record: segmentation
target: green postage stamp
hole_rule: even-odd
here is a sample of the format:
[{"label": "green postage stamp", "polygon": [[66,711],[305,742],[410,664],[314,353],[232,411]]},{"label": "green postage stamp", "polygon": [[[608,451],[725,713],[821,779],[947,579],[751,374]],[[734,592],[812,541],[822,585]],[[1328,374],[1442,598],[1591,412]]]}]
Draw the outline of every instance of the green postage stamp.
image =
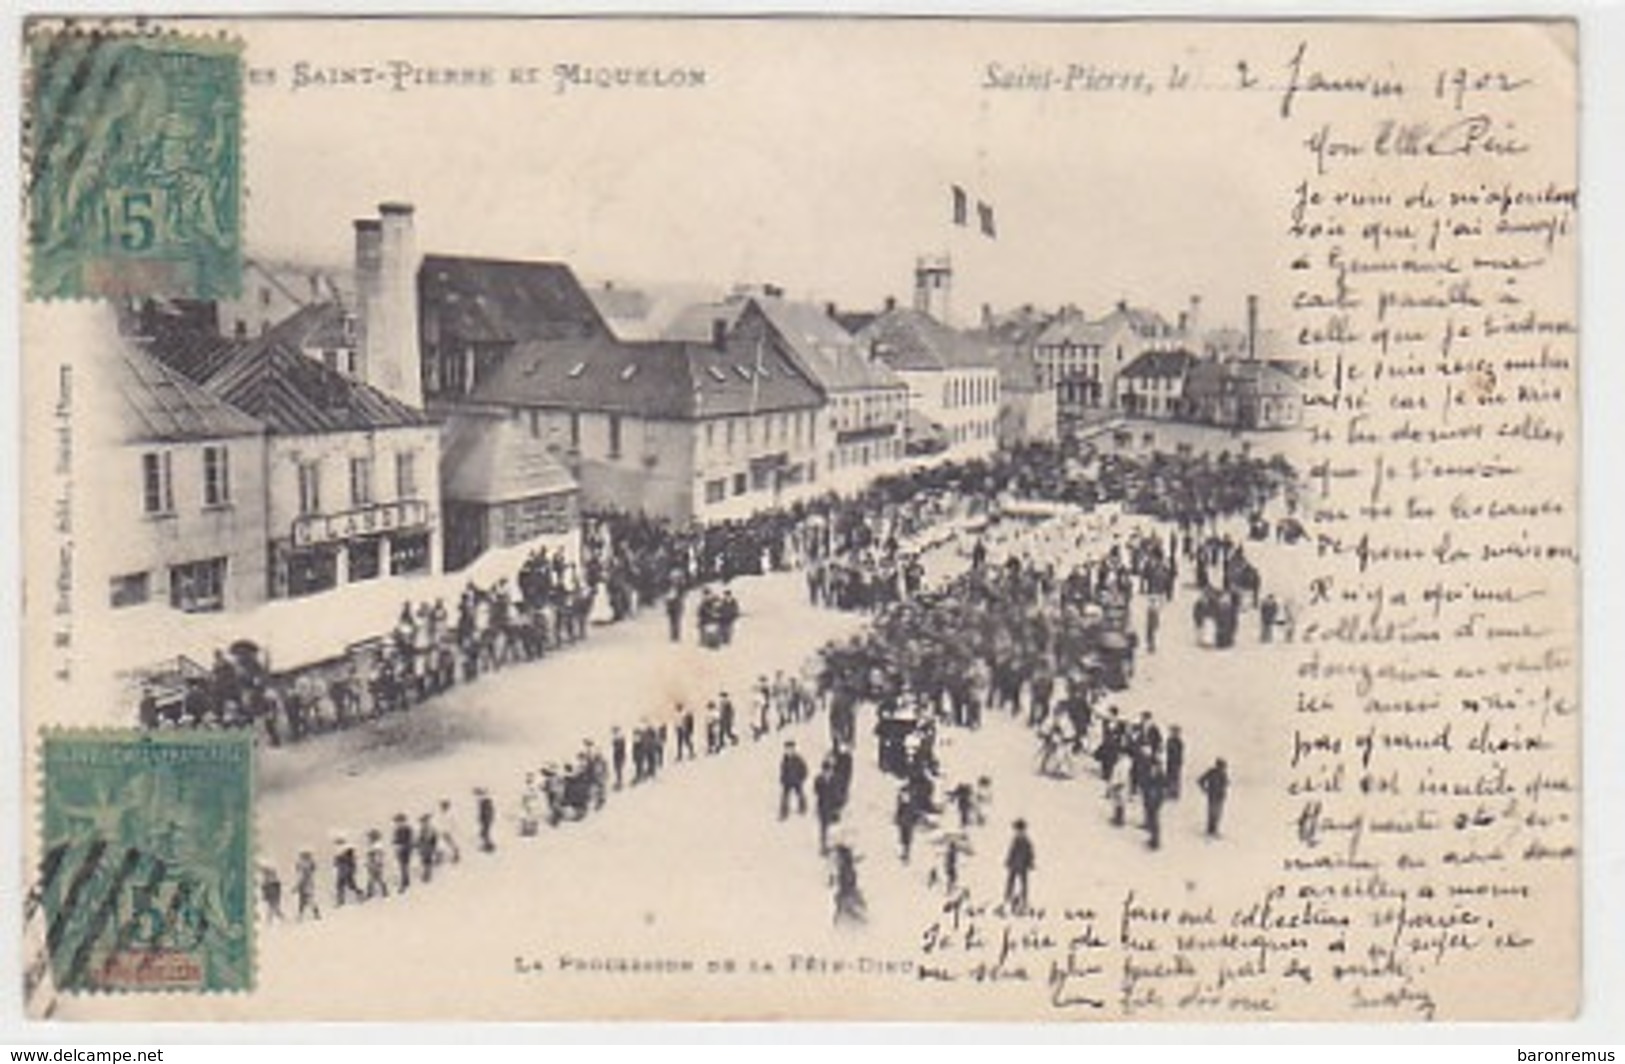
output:
[{"label": "green postage stamp", "polygon": [[48,731],[42,745],[43,800],[41,861],[29,907],[43,909],[47,966],[59,991],[230,991],[251,989],[254,973],[251,845],[252,737],[243,733],[158,734],[130,731]]},{"label": "green postage stamp", "polygon": [[41,30],[30,35],[26,168],[31,295],[37,298],[156,296],[207,299],[235,296],[240,291],[242,250],[242,63],[239,45],[229,40],[134,32]]}]

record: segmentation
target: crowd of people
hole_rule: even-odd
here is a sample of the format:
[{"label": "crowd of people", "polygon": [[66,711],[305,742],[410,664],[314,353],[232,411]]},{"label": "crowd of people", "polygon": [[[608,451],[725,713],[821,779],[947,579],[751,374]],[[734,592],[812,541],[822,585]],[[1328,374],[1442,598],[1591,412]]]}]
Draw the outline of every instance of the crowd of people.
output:
[{"label": "crowd of people", "polygon": [[[702,715],[680,702],[662,719],[647,719],[629,731],[613,726],[605,745],[585,738],[575,756],[526,773],[515,804],[501,822],[512,822],[517,839],[534,839],[548,829],[583,820],[604,807],[616,793],[656,782],[669,760],[678,763],[722,755],[743,745],[738,729],[745,727],[752,746],[815,717],[822,703],[811,683],[782,672],[759,678],[752,690],[749,717],[742,725],[739,710],[727,689],[708,701]],[[334,833],[326,868],[313,849],[299,849],[289,870],[295,904],[293,921],[321,920],[324,903],[338,908],[403,895],[416,884],[421,890],[461,861],[466,841],[454,801],[446,797],[417,817],[399,812],[388,827]],[[837,747],[825,758],[812,785],[822,837],[846,808],[853,770],[850,748]],[[798,813],[807,813],[807,767],[790,740],[781,767],[781,818],[789,817],[792,801]],[[473,844],[482,853],[496,853],[499,813],[494,796],[483,787],[475,787],[472,800],[477,833]],[[268,923],[286,921],[283,872],[271,861],[259,865],[260,898]],[[698,754],[694,734],[704,723],[704,755]]]},{"label": "crowd of people", "polygon": [[[522,839],[591,815],[623,789],[654,784],[670,763],[720,756],[827,713],[830,746],[813,772],[804,749],[791,739],[779,757],[779,817],[815,816],[820,850],[829,859],[837,921],[863,920],[866,906],[858,880],[859,853],[838,826],[848,811],[860,716],[872,711],[877,764],[897,785],[891,816],[901,861],[911,861],[925,832],[941,851],[932,878],[954,890],[973,829],[986,825],[992,780],[943,780],[936,741],[941,727],[977,728],[995,712],[1031,727],[1038,745],[1037,772],[1075,778],[1098,773],[1112,823],[1126,826],[1136,802],[1149,847],[1161,846],[1161,809],[1186,790],[1186,735],[1146,714],[1125,722],[1112,700],[1131,684],[1136,654],[1156,653],[1160,613],[1188,586],[1205,645],[1230,646],[1242,610],[1258,610],[1262,639],[1290,620],[1288,607],[1266,592],[1244,545],[1218,532],[1220,519],[1256,512],[1288,482],[1276,462],[1198,456],[1070,457],[1053,448],[1026,448],[987,459],[887,478],[857,498],[823,500],[713,526],[681,528],[634,514],[594,514],[584,522],[579,564],[539,552],[509,581],[466,590],[452,610],[437,601],[403,608],[396,628],[377,643],[373,673],[334,676],[312,690],[309,673],[285,684],[239,647],[221,655],[211,681],[226,720],[262,722],[272,744],[408,707],[512,662],[531,661],[663,602],[672,641],[682,640],[691,614],[702,646],[727,646],[741,614],[728,582],[738,577],[800,567],[811,605],[869,614],[863,633],[822,649],[812,678],[765,676],[738,702],[725,690],[701,707],[677,706],[526,774],[510,814]],[[425,814],[334,840],[330,889],[318,890],[320,865],[311,851],[300,851],[292,875],[299,916],[314,918],[327,897],[336,905],[371,901],[427,881],[464,852],[452,805],[447,799]],[[1219,832],[1230,778],[1218,760],[1196,780],[1208,803],[1208,831]],[[1023,822],[1006,856],[1012,894],[1025,903],[1032,845]],[[483,790],[474,798],[480,850],[494,851],[495,799]],[[1032,521],[1002,513],[1001,498],[1058,503],[1061,516]],[[961,554],[947,573],[928,580],[926,562],[942,547]],[[280,917],[280,878],[263,868],[264,903]]]},{"label": "crowd of people", "polygon": [[[354,836],[340,832],[333,835],[326,888],[320,882],[322,864],[312,849],[300,849],[291,866],[294,921],[321,920],[325,900],[334,908],[380,901],[407,894],[415,884],[423,890],[448,868],[461,862],[463,836],[458,815],[450,798],[442,798],[435,807],[414,817],[397,812],[388,826],[369,828]],[[285,883],[276,864],[262,861],[258,867],[259,896],[267,924],[289,920],[284,907]],[[495,803],[487,791],[477,787],[473,794],[479,850],[494,852]]]},{"label": "crowd of people", "polygon": [[[1130,686],[1135,652],[1156,653],[1161,613],[1186,586],[1194,590],[1198,642],[1205,646],[1231,648],[1240,611],[1257,609],[1263,643],[1283,624],[1291,638],[1290,610],[1275,595],[1262,593],[1262,578],[1242,544],[1217,530],[1222,518],[1250,515],[1251,538],[1266,538],[1270,526],[1255,515],[1279,486],[1273,465],[1248,466],[1260,476],[1254,488],[1211,493],[1181,483],[1173,495],[1204,500],[1196,507],[1158,506],[1135,508],[1161,520],[1117,523],[1073,509],[1032,522],[998,518],[964,549],[970,564],[939,587],[926,588],[918,581],[883,596],[868,631],[822,650],[823,678],[830,688],[832,729],[859,703],[875,705],[879,764],[898,778],[893,820],[900,860],[908,863],[920,833],[942,827],[942,810],[957,807],[959,826],[935,832],[940,856],[930,880],[954,890],[963,858],[974,850],[967,830],[986,823],[989,780],[958,781],[938,800],[937,727],[978,728],[987,713],[1004,712],[1034,730],[1038,748],[1036,770],[1049,776],[1098,779],[1112,825],[1139,827],[1150,850],[1161,849],[1163,808],[1187,792],[1187,737],[1179,725],[1165,727],[1148,711],[1125,721],[1113,697]],[[1026,906],[1034,848],[1024,820],[1016,820],[1005,858],[1007,905]],[[1216,757],[1194,780],[1206,806],[1205,833],[1219,835],[1230,786],[1228,763]],[[854,853],[842,853],[835,861],[836,920],[852,919],[864,909]],[[1207,463],[1152,460],[1144,470],[1164,491],[1177,482],[1175,468],[1206,472]],[[814,603],[839,608],[843,602],[814,593]]]},{"label": "crowd of people", "polygon": [[444,599],[403,604],[394,627],[387,633],[355,645],[334,659],[281,672],[272,671],[261,648],[244,640],[217,652],[207,674],[182,678],[177,697],[161,698],[162,686],[150,683],[143,691],[138,713],[142,727],[245,727],[261,729],[270,746],[279,746],[402,711],[516,662],[531,662],[588,637],[588,616],[601,590],[560,552],[531,552],[512,581],[505,578],[485,587],[467,584],[451,608]]}]

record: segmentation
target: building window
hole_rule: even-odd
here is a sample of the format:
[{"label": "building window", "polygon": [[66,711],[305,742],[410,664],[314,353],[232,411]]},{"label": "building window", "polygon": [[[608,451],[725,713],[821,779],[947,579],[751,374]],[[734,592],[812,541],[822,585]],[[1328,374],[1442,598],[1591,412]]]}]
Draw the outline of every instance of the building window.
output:
[{"label": "building window", "polygon": [[541,434],[541,413],[537,410],[529,410],[528,415],[529,433],[532,438],[540,438]]},{"label": "building window", "polygon": [[727,495],[727,482],[725,478],[720,478],[705,482],[705,500],[707,504],[715,504],[723,502]]},{"label": "building window", "polygon": [[737,473],[733,479],[733,494],[737,496],[745,494],[748,489],[748,476],[744,473]]},{"label": "building window", "polygon": [[431,537],[429,532],[397,535],[390,540],[390,571],[392,575],[402,575],[426,571],[430,568],[430,553]]},{"label": "building window", "polygon": [[150,452],[142,455],[144,503],[145,512],[149,515],[167,515],[174,513],[174,502],[171,469],[171,456],[169,452]]},{"label": "building window", "polygon": [[321,513],[320,483],[320,465],[314,461],[298,463],[299,514],[305,516]]},{"label": "building window", "polygon": [[357,457],[350,460],[351,505],[358,507],[370,505],[373,500],[372,473],[372,459],[367,457]]},{"label": "building window", "polygon": [[416,474],[416,452],[406,451],[396,454],[396,496],[400,499],[408,499],[417,498],[418,486]]},{"label": "building window", "polygon": [[705,447],[708,452],[715,449],[715,422],[707,422],[705,428]]},{"label": "building window", "polygon": [[222,557],[203,560],[172,567],[170,571],[170,603],[173,608],[189,613],[221,611],[224,606],[224,589],[227,559]]},{"label": "building window", "polygon": [[578,452],[581,447],[582,434],[581,417],[580,412],[571,411],[569,417],[570,447]]},{"label": "building window", "polygon": [[333,588],[337,582],[337,548],[327,545],[290,552],[275,559],[279,567],[285,566],[285,579],[286,593],[291,597],[299,597],[319,593]]},{"label": "building window", "polygon": [[351,583],[375,579],[381,574],[381,540],[377,537],[367,537],[352,541],[347,545],[348,563],[348,578]]},{"label": "building window", "polygon": [[610,415],[608,419],[608,458],[615,459],[621,458],[623,437],[622,428],[622,419],[620,415]]},{"label": "building window", "polygon": [[229,453],[225,446],[206,446],[203,450],[204,502],[206,507],[220,507],[228,505],[230,501]]},{"label": "building window", "polygon": [[115,609],[145,604],[150,600],[150,578],[148,572],[140,572],[111,577],[110,583],[110,606]]},{"label": "building window", "polygon": [[731,419],[726,422],[725,440],[729,453],[732,453],[735,442],[735,421]]}]

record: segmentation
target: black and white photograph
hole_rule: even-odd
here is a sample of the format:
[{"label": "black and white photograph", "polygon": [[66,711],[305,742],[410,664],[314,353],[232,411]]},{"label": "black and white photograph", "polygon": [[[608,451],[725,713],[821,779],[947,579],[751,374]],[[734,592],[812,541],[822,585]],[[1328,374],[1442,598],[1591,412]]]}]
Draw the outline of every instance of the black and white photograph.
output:
[{"label": "black and white photograph", "polygon": [[23,284],[24,566],[25,1000],[31,1016],[62,1021],[960,1020],[1134,1023],[1548,1021],[1581,1009],[1578,34],[1572,21],[1129,21],[851,18],[297,19],[32,19],[25,30]]}]

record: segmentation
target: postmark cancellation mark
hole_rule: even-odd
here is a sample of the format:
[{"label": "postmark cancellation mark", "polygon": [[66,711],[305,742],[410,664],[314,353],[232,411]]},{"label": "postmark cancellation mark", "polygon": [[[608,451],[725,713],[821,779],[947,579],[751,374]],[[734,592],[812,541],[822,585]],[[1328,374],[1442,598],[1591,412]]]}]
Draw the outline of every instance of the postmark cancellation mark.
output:
[{"label": "postmark cancellation mark", "polygon": [[36,886],[28,899],[29,917],[44,921],[44,966],[59,991],[230,991],[251,989],[254,975],[251,866],[253,741],[241,734],[167,736],[115,731],[55,731],[45,734],[41,747],[43,790],[40,861]]},{"label": "postmark cancellation mark", "polygon": [[36,29],[28,38],[26,198],[31,297],[42,298],[157,296],[209,299],[235,295],[240,290],[242,250],[242,62],[239,44],[229,40],[154,33]]}]

